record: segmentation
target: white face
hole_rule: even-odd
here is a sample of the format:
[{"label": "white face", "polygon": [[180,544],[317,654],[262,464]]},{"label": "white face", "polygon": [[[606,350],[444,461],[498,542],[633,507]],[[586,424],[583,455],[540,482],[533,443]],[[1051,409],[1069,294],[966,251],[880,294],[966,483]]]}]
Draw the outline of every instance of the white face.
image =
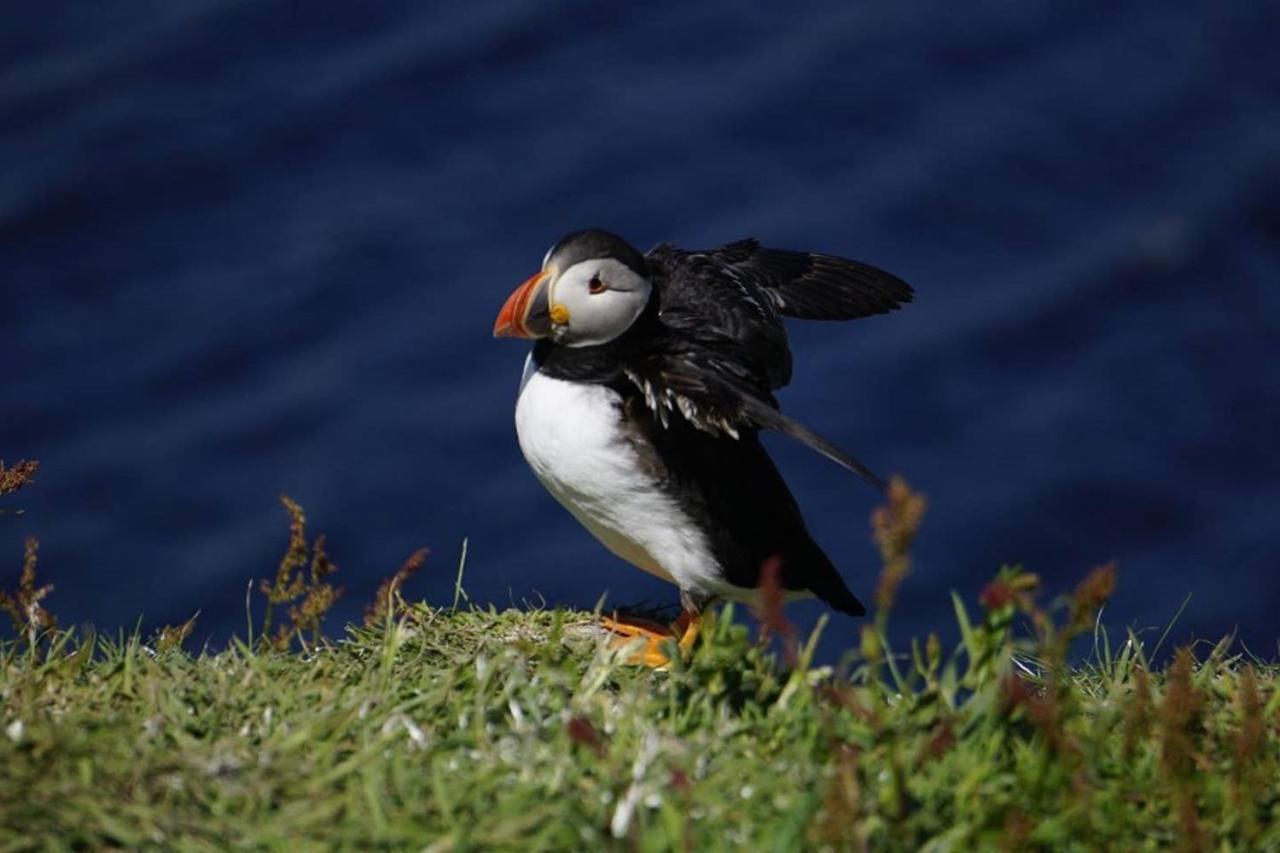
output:
[{"label": "white face", "polygon": [[607,343],[624,333],[642,313],[649,300],[651,289],[649,281],[618,261],[606,258],[582,261],[562,272],[550,284],[548,295],[552,325],[551,339],[564,346],[581,347]]}]

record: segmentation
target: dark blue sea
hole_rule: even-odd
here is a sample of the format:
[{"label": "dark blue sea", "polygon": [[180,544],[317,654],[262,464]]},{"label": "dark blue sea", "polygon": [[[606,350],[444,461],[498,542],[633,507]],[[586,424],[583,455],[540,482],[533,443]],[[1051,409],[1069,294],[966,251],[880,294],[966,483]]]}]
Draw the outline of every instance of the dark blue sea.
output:
[{"label": "dark blue sea", "polygon": [[[525,346],[490,338],[497,308],[564,231],[607,226],[644,248],[664,240],[701,248],[752,235],[771,245],[852,256],[890,269],[917,287],[917,302],[897,314],[845,324],[794,323],[795,381],[781,396],[785,410],[885,473],[903,473],[931,502],[894,622],[902,636],[952,626],[950,590],[972,601],[1001,564],[1020,562],[1064,593],[1092,566],[1115,558],[1121,571],[1108,625],[1163,628],[1190,596],[1172,635],[1178,642],[1236,632],[1257,653],[1275,657],[1280,589],[1280,7],[1270,3],[794,2],[788,4],[500,2],[462,4],[161,0],[8,5],[0,32],[0,457],[43,460],[38,484],[4,502],[26,513],[0,516],[0,588],[16,584],[24,536],[40,537],[40,569],[61,622],[149,628],[200,613],[198,638],[220,645],[245,626],[245,586],[273,573],[288,536],[281,491],[305,505],[312,531],[325,533],[346,592],[328,627],[358,617],[380,581],[419,545],[433,554],[405,594],[449,604],[463,540],[469,540],[464,589],[479,604],[674,603],[674,589],[612,558],[543,491],[520,458],[511,417]],[[782,438],[768,441],[820,540],[859,596],[870,599],[878,566],[867,522],[876,494],[840,469]],[[853,643],[858,622],[837,615],[829,627],[829,649]],[[790,612],[807,627],[822,608],[803,603]]]}]

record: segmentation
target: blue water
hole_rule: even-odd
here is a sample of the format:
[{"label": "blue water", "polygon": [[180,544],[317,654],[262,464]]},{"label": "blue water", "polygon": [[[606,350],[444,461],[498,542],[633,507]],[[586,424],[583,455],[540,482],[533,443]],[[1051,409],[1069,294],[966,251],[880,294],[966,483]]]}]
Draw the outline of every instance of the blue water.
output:
[{"label": "blue water", "polygon": [[[41,537],[41,574],[58,586],[50,602],[64,622],[153,626],[201,612],[199,634],[218,644],[243,627],[246,584],[272,573],[287,533],[277,493],[294,495],[327,538],[347,592],[330,627],[357,616],[380,580],[421,544],[434,554],[407,594],[449,603],[462,539],[471,541],[464,586],[477,603],[674,602],[673,589],[609,556],[537,485],[516,448],[511,415],[524,346],[489,338],[496,309],[563,232],[590,225],[613,228],[644,248],[665,239],[696,248],[753,235],[772,245],[850,255],[892,270],[917,286],[917,302],[898,314],[849,324],[793,324],[796,376],[783,407],[885,473],[903,472],[932,502],[895,619],[904,635],[951,624],[949,590],[973,597],[1002,562],[1021,561],[1063,592],[1091,566],[1115,557],[1122,573],[1108,623],[1162,626],[1191,594],[1176,640],[1238,632],[1258,652],[1275,655],[1280,586],[1280,65],[1273,57],[1280,16],[1273,4],[990,3],[953,10],[926,3],[789,3],[749,12],[719,1],[600,6],[578,3],[372,4],[166,1],[9,8],[0,44],[0,457],[43,459],[39,485],[7,503],[27,513],[0,518],[0,587],[15,584],[23,535]],[[769,442],[821,541],[858,594],[869,599],[877,566],[865,522],[876,496],[823,459],[781,440]],[[852,642],[858,623],[837,616],[830,645]],[[792,614],[808,626],[821,608],[798,604]]]}]

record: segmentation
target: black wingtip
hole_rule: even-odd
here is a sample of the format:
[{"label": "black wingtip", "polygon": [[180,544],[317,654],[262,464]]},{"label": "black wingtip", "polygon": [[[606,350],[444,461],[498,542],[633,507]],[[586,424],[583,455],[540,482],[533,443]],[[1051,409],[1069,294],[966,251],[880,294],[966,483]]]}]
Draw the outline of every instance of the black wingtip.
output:
[{"label": "black wingtip", "polygon": [[795,420],[772,408],[761,406],[764,411],[752,413],[756,422],[765,427],[792,437],[858,476],[883,494],[887,491],[887,484],[877,475],[855,458]]},{"label": "black wingtip", "polygon": [[861,617],[867,615],[867,609],[863,604],[849,589],[834,567],[830,567],[828,572],[821,574],[810,586],[810,591],[831,608],[846,615],[853,617]]},{"label": "black wingtip", "polygon": [[842,606],[834,604],[832,606],[840,612],[853,617],[864,617],[867,613],[866,608],[861,601],[851,594],[848,602]]}]

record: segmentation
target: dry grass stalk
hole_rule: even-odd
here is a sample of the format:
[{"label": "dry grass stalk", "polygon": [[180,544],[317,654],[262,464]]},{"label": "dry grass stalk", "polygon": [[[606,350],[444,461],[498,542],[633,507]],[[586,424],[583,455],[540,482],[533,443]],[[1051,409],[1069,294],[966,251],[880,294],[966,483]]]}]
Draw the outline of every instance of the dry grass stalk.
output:
[{"label": "dry grass stalk", "polygon": [[[263,640],[279,651],[287,650],[295,637],[305,645],[304,633],[311,633],[315,641],[320,640],[320,625],[324,616],[341,595],[341,590],[327,581],[339,569],[327,556],[324,535],[318,536],[309,548],[305,533],[305,515],[300,505],[286,495],[281,495],[280,500],[290,518],[289,544],[282,558],[273,581],[261,580],[259,587],[268,602],[262,633]],[[273,606],[288,604],[289,626],[279,626],[273,637],[270,630]]]},{"label": "dry grass stalk", "polygon": [[821,810],[812,828],[816,841],[824,845],[835,845],[842,849],[867,850],[866,840],[856,832],[862,813],[861,803],[862,789],[858,772],[859,749],[856,745],[843,741],[834,743],[832,769],[833,775],[827,786]]},{"label": "dry grass stalk", "polygon": [[903,478],[894,475],[888,486],[885,504],[874,511],[871,520],[873,538],[879,548],[883,566],[875,594],[878,621],[891,611],[898,588],[911,569],[909,552],[927,508],[927,499],[922,495],[913,491]]},{"label": "dry grass stalk", "polygon": [[1173,780],[1185,779],[1194,773],[1197,762],[1195,747],[1196,737],[1199,732],[1205,697],[1193,682],[1194,657],[1188,647],[1177,649],[1173,663],[1169,670],[1165,693],[1159,712],[1161,727],[1161,761],[1164,772]]},{"label": "dry grass stalk", "polygon": [[1265,703],[1258,686],[1257,672],[1251,664],[1241,670],[1237,680],[1236,702],[1241,720],[1233,739],[1229,795],[1244,838],[1253,844],[1260,829],[1257,792],[1267,790],[1263,780],[1267,772],[1263,764],[1267,755],[1267,727],[1264,717]]},{"label": "dry grass stalk", "polygon": [[9,494],[34,483],[34,476],[39,467],[39,462],[35,460],[20,460],[12,466],[6,467],[4,461],[0,459],[0,496]]},{"label": "dry grass stalk", "polygon": [[156,652],[160,653],[180,649],[185,641],[189,638],[197,623],[199,613],[197,613],[179,625],[166,625],[157,632],[154,642]]},{"label": "dry grass stalk", "polygon": [[372,602],[366,607],[363,622],[366,627],[374,627],[383,623],[388,617],[395,618],[396,614],[407,608],[400,591],[407,580],[423,568],[430,552],[428,548],[420,548],[411,554],[391,577],[386,578],[379,587]]},{"label": "dry grass stalk", "polygon": [[1236,759],[1240,766],[1246,766],[1257,759],[1265,745],[1266,735],[1266,725],[1263,717],[1264,703],[1259,690],[1256,671],[1253,666],[1246,666],[1241,673],[1238,700],[1240,708],[1241,723],[1236,738]]},{"label": "dry grass stalk", "polygon": [[1094,568],[1080,583],[1072,594],[1069,604],[1069,624],[1068,631],[1073,635],[1088,629],[1092,624],[1098,612],[1110,598],[1116,586],[1116,563],[1112,561]]},{"label": "dry grass stalk", "polygon": [[1131,699],[1125,706],[1123,721],[1123,754],[1126,760],[1133,759],[1138,742],[1147,737],[1153,718],[1153,706],[1150,676],[1144,666],[1138,665],[1133,670],[1134,693]]},{"label": "dry grass stalk", "polygon": [[25,545],[24,559],[17,589],[11,593],[0,591],[0,608],[10,616],[15,633],[25,636],[30,644],[34,646],[42,634],[57,629],[57,620],[41,602],[54,590],[52,583],[37,587],[36,578],[38,555],[38,541],[34,538],[27,538]]},{"label": "dry grass stalk", "polygon": [[760,623],[760,634],[762,642],[767,642],[770,637],[775,635],[782,638],[784,657],[788,665],[793,665],[798,658],[795,628],[785,615],[785,590],[782,578],[782,567],[781,560],[775,556],[766,561],[761,569],[758,601],[754,608],[754,614]]},{"label": "dry grass stalk", "polygon": [[988,610],[999,610],[1012,604],[1021,612],[1029,614],[1035,611],[1034,598],[1040,587],[1039,575],[1027,572],[1020,572],[1014,576],[1006,578],[1002,577],[992,581],[984,588],[979,597],[979,603]]}]

